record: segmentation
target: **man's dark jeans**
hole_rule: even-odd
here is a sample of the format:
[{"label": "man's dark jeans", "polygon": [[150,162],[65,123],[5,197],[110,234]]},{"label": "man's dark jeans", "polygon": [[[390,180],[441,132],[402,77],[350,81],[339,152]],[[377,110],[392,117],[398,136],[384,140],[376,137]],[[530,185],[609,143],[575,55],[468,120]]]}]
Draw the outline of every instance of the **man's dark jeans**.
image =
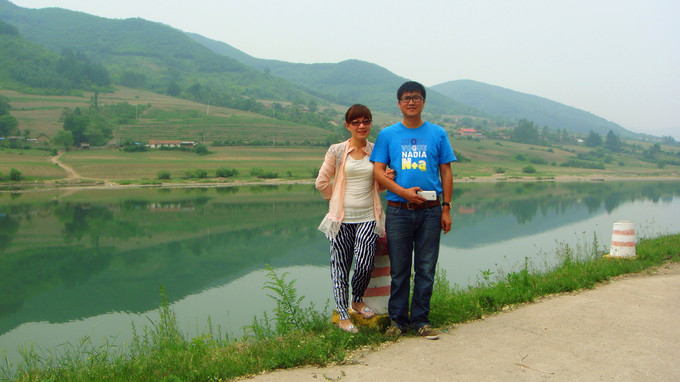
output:
[{"label": "man's dark jeans", "polygon": [[[386,231],[391,271],[391,290],[388,304],[389,318],[402,329],[412,328],[416,330],[422,326],[430,323],[428,318],[440,243],[442,206],[412,210],[387,205],[386,216]],[[415,272],[414,281],[414,289],[409,319],[409,300],[411,268],[412,264]]]}]

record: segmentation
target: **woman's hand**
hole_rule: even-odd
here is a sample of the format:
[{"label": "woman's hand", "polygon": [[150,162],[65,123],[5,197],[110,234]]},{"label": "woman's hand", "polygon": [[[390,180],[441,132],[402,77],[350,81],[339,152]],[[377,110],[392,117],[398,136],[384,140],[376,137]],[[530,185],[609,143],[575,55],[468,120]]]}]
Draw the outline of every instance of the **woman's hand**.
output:
[{"label": "woman's hand", "polygon": [[394,169],[389,168],[385,170],[384,175],[386,177],[392,180],[396,179],[395,178],[396,173]]}]

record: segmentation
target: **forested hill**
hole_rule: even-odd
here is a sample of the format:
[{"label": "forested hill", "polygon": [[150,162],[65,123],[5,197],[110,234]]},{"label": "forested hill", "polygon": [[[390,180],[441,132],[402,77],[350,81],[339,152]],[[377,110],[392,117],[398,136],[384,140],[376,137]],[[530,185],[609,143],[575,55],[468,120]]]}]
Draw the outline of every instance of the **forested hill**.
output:
[{"label": "forested hill", "polygon": [[[381,66],[358,60],[348,60],[337,63],[301,64],[276,60],[260,59],[251,56],[223,42],[212,40],[193,33],[186,33],[189,37],[218,54],[235,59],[244,64],[286,79],[312,93],[336,103],[347,105],[359,102],[367,105],[376,110],[391,112],[397,111],[396,96],[396,90],[406,79],[396,75]],[[427,99],[427,112],[442,115],[470,115],[481,116],[480,112],[466,105],[456,102],[434,91],[429,91]]]},{"label": "forested hill", "polygon": [[63,51],[61,55],[50,51],[39,45],[25,40],[20,34],[16,27],[0,21],[0,80],[4,87],[20,90],[30,88],[36,91],[48,94],[63,94],[78,90],[90,90],[94,87],[102,88],[110,84],[110,79],[107,71],[103,66],[90,62],[86,57],[67,50]]},{"label": "forested hill", "polygon": [[182,32],[169,26],[140,19],[113,20],[57,8],[31,9],[19,7],[6,0],[0,0],[0,20],[15,26],[24,38],[56,52],[68,49],[82,53],[94,62],[103,64],[109,72],[114,83],[137,88],[143,88],[175,96],[181,96],[199,101],[241,108],[248,105],[238,105],[253,99],[300,100],[308,102],[314,98],[286,80],[267,75],[261,71],[242,64],[235,60],[217,54],[190,39]]},{"label": "forested hill", "polygon": [[[375,64],[357,60],[320,64],[302,64],[254,58],[224,43],[181,31],[166,25],[141,19],[109,19],[57,8],[30,9],[19,7],[7,0],[0,0],[0,21],[8,24],[5,43],[12,42],[0,50],[1,59],[14,58],[0,69],[0,79],[11,79],[32,87],[49,87],[57,85],[36,84],[36,79],[48,78],[55,72],[54,78],[67,78],[67,84],[60,87],[86,89],[92,86],[123,85],[201,102],[271,115],[267,110],[271,106],[282,108],[283,112],[276,113],[276,118],[331,128],[329,116],[321,114],[327,110],[319,106],[332,102],[346,106],[359,102],[367,104],[374,110],[397,115],[396,88],[406,80]],[[602,135],[611,130],[618,134],[633,135],[620,126],[589,113],[542,98],[472,81],[463,80],[444,83],[428,89],[426,116],[479,116],[500,120],[511,124],[520,119],[530,120],[540,127],[545,126],[585,135],[592,130]],[[78,70],[60,73],[56,62],[75,62]],[[75,74],[89,67],[92,74],[82,83],[69,83],[85,77]],[[310,113],[301,113],[303,103],[309,106]],[[270,106],[261,100],[281,102]],[[39,48],[48,48],[51,53]]]},{"label": "forested hill", "polygon": [[586,136],[591,130],[604,136],[611,130],[615,133],[627,136],[635,134],[626,130],[619,125],[587,112],[547,99],[471,80],[458,80],[444,83],[433,86],[434,89],[458,102],[475,107],[491,115],[512,120],[526,119],[534,122],[538,127],[547,126],[551,128],[564,129]]}]

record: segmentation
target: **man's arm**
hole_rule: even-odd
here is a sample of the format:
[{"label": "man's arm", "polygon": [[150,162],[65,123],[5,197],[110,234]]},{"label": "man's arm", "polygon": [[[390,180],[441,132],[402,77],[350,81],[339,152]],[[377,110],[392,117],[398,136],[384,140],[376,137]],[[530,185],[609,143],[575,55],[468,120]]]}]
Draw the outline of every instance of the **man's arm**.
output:
[{"label": "man's arm", "polygon": [[387,164],[379,162],[374,162],[374,177],[382,187],[412,203],[418,203],[416,204],[424,203],[426,199],[416,194],[417,191],[421,191],[421,187],[403,188],[397,182],[386,175],[386,170]]},{"label": "man's arm", "polygon": [[[439,168],[442,186],[442,202],[451,202],[453,190],[453,180],[451,166],[450,162],[448,163],[439,165]],[[452,223],[452,219],[450,213],[451,206],[443,206],[441,221],[442,230],[444,231],[444,235],[450,231]]]}]

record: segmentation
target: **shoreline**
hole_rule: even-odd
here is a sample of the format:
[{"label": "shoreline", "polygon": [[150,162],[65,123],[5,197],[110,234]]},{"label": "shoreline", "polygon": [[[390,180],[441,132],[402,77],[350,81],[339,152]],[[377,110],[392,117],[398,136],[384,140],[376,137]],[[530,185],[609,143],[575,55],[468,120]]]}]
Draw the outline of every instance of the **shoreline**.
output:
[{"label": "shoreline", "polygon": [[[55,184],[56,181],[30,183],[0,184],[0,193],[30,192],[62,190],[108,190],[150,188],[209,188],[250,186],[261,185],[266,186],[314,184],[315,179],[302,180],[268,179],[266,180],[244,180],[228,182],[197,182],[175,183],[141,184],[121,184],[111,181],[94,180],[90,183],[71,183]],[[454,188],[456,183],[518,183],[541,182],[558,182],[565,183],[623,181],[680,181],[680,177],[674,176],[661,177],[657,176],[633,176],[629,177],[600,175],[596,176],[582,175],[563,175],[547,178],[490,176],[482,177],[472,177],[454,178]]]}]

